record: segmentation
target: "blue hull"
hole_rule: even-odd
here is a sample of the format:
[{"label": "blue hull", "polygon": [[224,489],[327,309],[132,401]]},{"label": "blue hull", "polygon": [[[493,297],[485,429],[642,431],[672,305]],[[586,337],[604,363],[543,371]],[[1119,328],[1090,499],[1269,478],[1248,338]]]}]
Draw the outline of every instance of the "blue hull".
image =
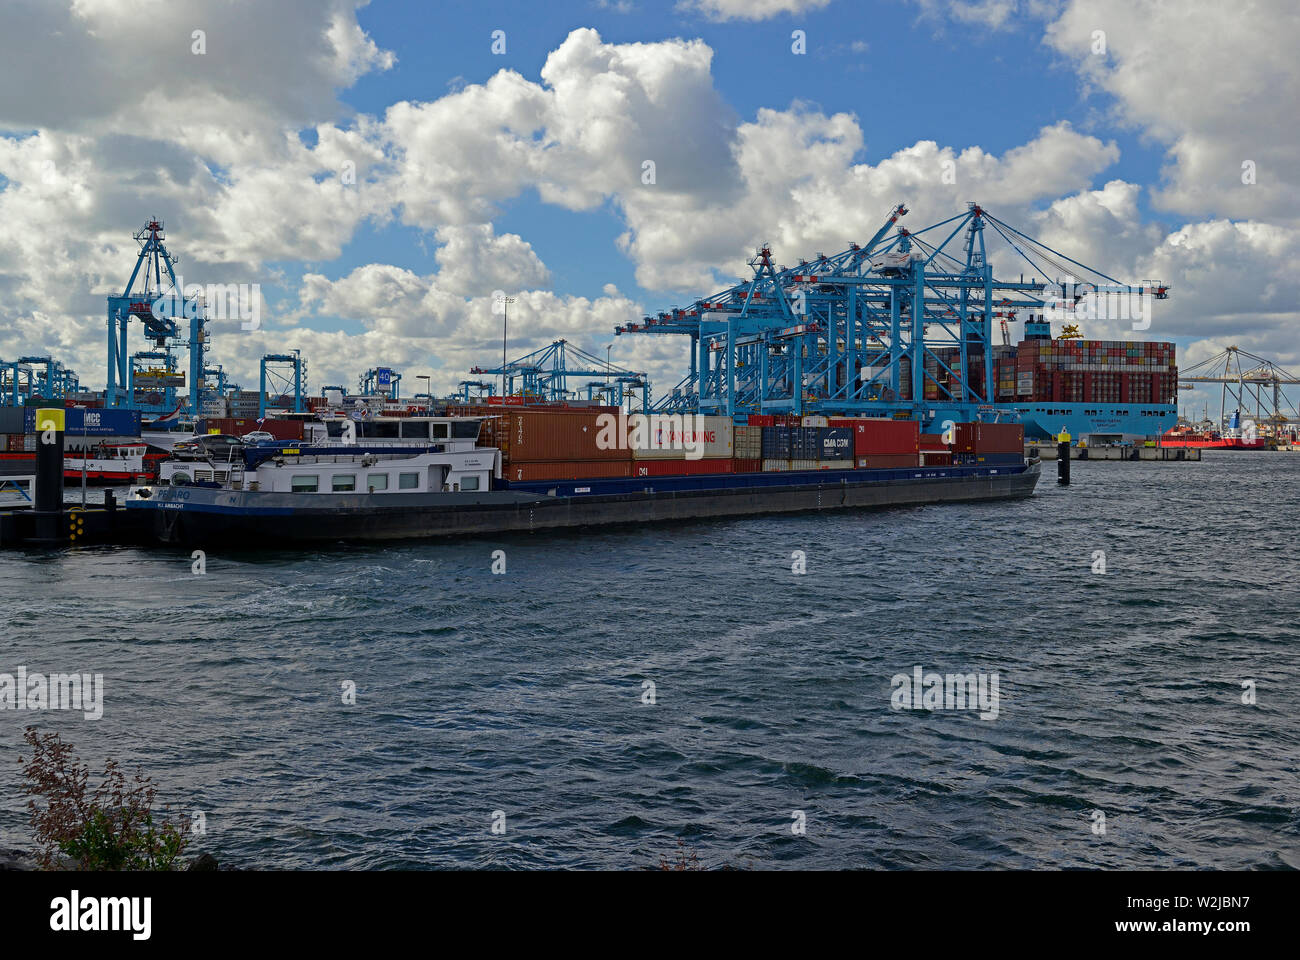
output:
[{"label": "blue hull", "polygon": [[997,409],[1017,412],[1024,426],[1026,439],[1053,439],[1064,427],[1075,441],[1095,435],[1117,436],[1121,440],[1139,441],[1165,433],[1177,424],[1176,406],[1166,404],[1082,403],[1057,403],[1044,401],[1022,403],[998,404]]}]

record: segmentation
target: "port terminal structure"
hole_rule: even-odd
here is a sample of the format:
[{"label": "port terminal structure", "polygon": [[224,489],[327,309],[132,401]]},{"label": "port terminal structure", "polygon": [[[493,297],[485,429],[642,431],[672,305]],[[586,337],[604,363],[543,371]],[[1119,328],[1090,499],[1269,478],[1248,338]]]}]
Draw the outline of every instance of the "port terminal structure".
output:
[{"label": "port terminal structure", "polygon": [[[652,388],[648,374],[622,368],[587,352],[561,338],[543,348],[500,366],[489,368],[475,366],[470,371],[471,375],[504,377],[506,399],[518,397],[535,401],[558,402],[579,398],[585,393],[587,400],[602,400],[608,405],[620,407],[639,392],[642,410],[648,412],[651,408]],[[493,396],[492,384],[482,381],[461,381],[462,398],[468,403],[471,389]],[[588,381],[573,388],[569,384],[569,379]]]},{"label": "port terminal structure", "polygon": [[1300,421],[1300,408],[1285,394],[1284,387],[1300,385],[1300,378],[1270,360],[1255,355],[1232,345],[1217,354],[1182,371],[1179,382],[1180,389],[1193,390],[1196,384],[1216,384],[1221,386],[1221,401],[1217,430],[1228,429],[1234,407],[1241,416],[1253,416],[1257,425],[1270,434],[1284,433],[1290,425]]},{"label": "port terminal structure", "polygon": [[[897,223],[909,211],[899,202],[868,243],[791,267],[775,265],[768,243],[749,262],[754,276],[714,295],[615,329],[616,334],[670,334],[690,337],[690,373],[653,407],[656,411],[736,415],[752,413],[855,415],[917,419],[923,424],[1010,416],[993,406],[993,321],[1015,320],[1018,311],[1058,310],[1069,320],[1084,298],[1117,295],[1167,299],[1170,287],[1152,280],[1140,285],[1124,284],[1041,243],[971,202],[966,212],[912,232]],[[990,230],[1039,275],[1057,279],[995,279],[985,240]],[[968,376],[973,359],[983,371],[978,390]],[[936,351],[959,349],[956,370]],[[931,371],[950,374],[945,386]],[[924,397],[933,384],[938,399]]]},{"label": "port terminal structure", "polygon": [[81,390],[77,373],[50,356],[24,356],[12,361],[0,361],[0,404],[11,406],[21,406],[38,399],[44,400],[61,399],[73,396]]}]

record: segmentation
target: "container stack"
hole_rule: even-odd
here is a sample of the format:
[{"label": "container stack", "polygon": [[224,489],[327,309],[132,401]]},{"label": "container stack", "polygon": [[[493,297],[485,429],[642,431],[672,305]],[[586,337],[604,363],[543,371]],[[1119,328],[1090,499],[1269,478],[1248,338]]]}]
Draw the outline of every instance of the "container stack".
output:
[{"label": "container stack", "polygon": [[601,413],[589,409],[541,408],[504,409],[497,407],[492,412],[497,419],[482,441],[498,446],[503,454],[503,476],[514,482],[623,478],[632,476],[632,451],[616,444],[601,446],[598,442]]},{"label": "container stack", "polygon": [[1176,402],[1178,389],[1175,344],[1163,342],[1093,341],[1083,340],[1025,340],[1018,346],[1015,360],[1015,395],[1005,395],[1011,360],[1002,358],[997,369],[998,400],[1028,402],[1136,403],[1171,404]]}]

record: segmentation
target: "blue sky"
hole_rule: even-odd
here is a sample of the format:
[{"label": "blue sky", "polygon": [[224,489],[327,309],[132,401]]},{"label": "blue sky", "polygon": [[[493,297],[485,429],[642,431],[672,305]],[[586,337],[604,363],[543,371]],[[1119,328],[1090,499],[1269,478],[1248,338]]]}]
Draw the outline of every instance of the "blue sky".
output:
[{"label": "blue sky", "polygon": [[[446,2],[372,2],[358,11],[358,21],[379,46],[397,55],[394,68],[365,75],[339,99],[357,112],[380,116],[395,101],[432,101],[465,84],[485,83],[497,70],[510,69],[537,83],[547,57],[575,27],[594,26],[607,43],[651,42],[673,38],[702,39],[714,50],[712,72],[716,87],[742,120],[752,120],[760,108],[806,103],[828,113],[852,112],[864,130],[866,144],[858,159],[869,164],[926,138],[959,149],[973,144],[998,154],[1030,141],[1041,128],[1062,120],[1120,146],[1120,159],[1104,175],[1146,183],[1157,182],[1164,148],[1107,119],[1110,97],[1085,95],[1076,72],[1041,41],[1041,23],[1003,31],[937,24],[905,2],[845,3],[757,22],[713,22],[698,14],[676,11],[672,3],[639,3],[627,14],[594,3]],[[553,287],[562,292],[594,298],[610,281],[655,309],[689,292],[702,297],[713,290],[676,291],[646,290],[636,283],[634,265],[615,246],[625,226],[612,202],[595,211],[574,212],[541,202],[531,191],[502,205],[496,231],[518,233],[530,242],[553,275]],[[420,231],[398,224],[377,230],[364,226],[332,268],[336,273],[377,260],[424,272],[431,268],[432,241],[420,242]],[[791,56],[792,30],[806,31],[807,55]],[[490,53],[491,33],[506,30],[507,54]],[[1139,208],[1149,213],[1148,196],[1142,193]]]},{"label": "blue sky", "polygon": [[[1300,10],[1291,0],[1255,0],[1251,17],[1215,0],[748,0],[509,2],[381,0],[172,0],[143,17],[126,1],[14,0],[0,9],[0,358],[49,352],[78,368],[87,384],[103,382],[103,294],[128,276],[135,250],[130,234],[151,214],[163,217],[187,282],[260,283],[271,314],[256,336],[215,329],[211,359],[251,383],[260,354],[298,348],[311,360],[312,382],[351,382],[370,365],[450,372],[484,361],[497,325],[489,309],[493,288],[517,292],[520,353],[559,337],[601,348],[616,324],[715,292],[739,274],[758,243],[771,240],[779,264],[867,239],[897,200],[910,205],[909,230],[960,212],[971,199],[1061,251],[1124,279],[1168,281],[1175,291],[1148,337],[1177,341],[1184,364],[1210,356],[1230,342],[1300,367],[1295,304],[1300,301],[1300,125],[1284,123],[1276,105],[1300,100],[1294,53]],[[614,355],[667,386],[679,379],[686,360],[661,340],[622,337]],[[644,190],[634,173],[647,157],[661,164],[658,189]],[[125,48],[149,48],[152,70],[131,72]],[[341,166],[354,160],[363,175],[356,190],[342,188]],[[954,159],[961,173],[944,187],[938,169]],[[1086,335],[1114,338],[1125,331],[1094,323]],[[195,56],[190,35],[205,29],[209,49]],[[792,30],[805,31],[807,53],[792,54]],[[491,51],[496,29],[506,31],[506,54]],[[1244,162],[1259,166],[1257,182],[1242,179]],[[1108,49],[1088,50],[1099,29]]]}]

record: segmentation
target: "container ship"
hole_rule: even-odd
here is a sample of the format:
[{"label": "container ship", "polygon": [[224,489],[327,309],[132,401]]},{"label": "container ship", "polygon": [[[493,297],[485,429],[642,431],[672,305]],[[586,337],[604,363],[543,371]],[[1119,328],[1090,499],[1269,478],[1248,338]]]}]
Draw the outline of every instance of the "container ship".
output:
[{"label": "container ship", "polygon": [[921,434],[917,421],[779,416],[745,418],[627,414],[613,407],[450,410],[447,416],[380,417],[363,423],[341,418],[309,424],[302,442],[260,441],[206,457],[176,457],[162,464],[158,482],[132,487],[124,508],[146,538],[173,544],[257,544],[345,540],[386,540],[794,512],[1030,497],[1042,470],[1038,460],[1026,461],[1019,424],[956,423],[947,436]]},{"label": "container ship", "polygon": [[[1026,321],[1024,338],[1018,345],[993,347],[994,390],[995,408],[1020,419],[1028,439],[1054,439],[1062,430],[1088,445],[1139,442],[1165,434],[1176,425],[1178,380],[1175,345],[1169,342],[1083,340],[1071,326],[1061,338],[1052,338],[1048,321],[1032,318]],[[971,381],[982,394],[982,362],[972,362]],[[936,380],[946,376],[935,367]],[[956,355],[949,363],[960,364]]]}]

